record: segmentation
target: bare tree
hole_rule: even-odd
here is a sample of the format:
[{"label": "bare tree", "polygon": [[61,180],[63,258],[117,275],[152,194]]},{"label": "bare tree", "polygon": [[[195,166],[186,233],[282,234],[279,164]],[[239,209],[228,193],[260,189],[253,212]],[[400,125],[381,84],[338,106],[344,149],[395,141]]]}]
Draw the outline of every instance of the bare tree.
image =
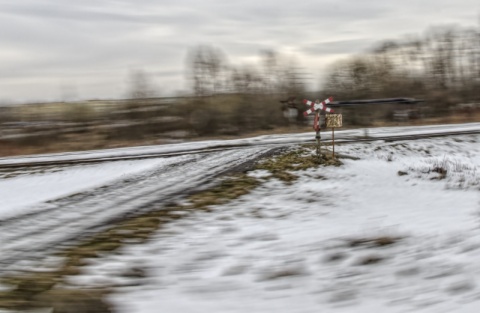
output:
[{"label": "bare tree", "polygon": [[234,92],[240,94],[252,94],[261,93],[263,90],[264,81],[259,72],[255,68],[251,67],[244,67],[237,69],[233,69],[231,73],[231,84]]},{"label": "bare tree", "polygon": [[154,97],[156,93],[152,85],[151,80],[148,74],[141,70],[137,70],[130,73],[129,82],[129,99],[126,104],[127,114],[127,118],[134,119],[143,119],[146,115],[141,111],[145,104],[145,99]]},{"label": "bare tree", "polygon": [[271,94],[280,92],[279,79],[279,74],[280,62],[278,54],[272,50],[266,50],[262,52],[262,65],[264,74],[263,75],[263,82],[265,86],[266,92]]},{"label": "bare tree", "polygon": [[192,80],[194,92],[197,96],[214,95],[221,90],[225,76],[225,72],[227,68],[225,55],[219,49],[209,46],[198,46],[190,51],[188,59],[188,77]]},{"label": "bare tree", "polygon": [[155,96],[155,91],[151,83],[150,78],[147,73],[141,70],[137,70],[130,73],[129,82],[130,85],[129,98],[134,99],[142,99],[149,98]]}]

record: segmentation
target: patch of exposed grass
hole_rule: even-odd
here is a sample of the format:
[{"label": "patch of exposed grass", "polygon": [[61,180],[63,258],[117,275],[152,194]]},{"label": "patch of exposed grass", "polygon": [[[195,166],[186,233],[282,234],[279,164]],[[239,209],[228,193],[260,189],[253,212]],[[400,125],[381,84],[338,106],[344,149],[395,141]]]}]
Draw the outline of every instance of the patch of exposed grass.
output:
[{"label": "patch of exposed grass", "polygon": [[380,237],[364,238],[357,238],[347,239],[347,245],[351,247],[365,247],[369,248],[382,247],[392,245],[396,243],[403,238],[399,237],[387,236],[378,236]]},{"label": "patch of exposed grass", "polygon": [[209,206],[223,204],[248,193],[260,184],[258,180],[244,174],[240,174],[221,181],[220,184],[208,190],[192,195],[189,199],[190,205],[186,206],[191,209],[205,208]]},{"label": "patch of exposed grass", "polygon": [[256,169],[265,170],[269,171],[273,177],[288,183],[295,181],[299,177],[291,172],[305,170],[317,167],[321,165],[335,166],[339,166],[342,164],[339,160],[328,155],[317,156],[312,148],[312,145],[305,145],[301,148],[289,151],[276,157],[265,160],[256,165]]},{"label": "patch of exposed grass", "polygon": [[2,308],[14,310],[21,310],[35,308],[41,306],[35,298],[38,295],[50,289],[59,282],[59,278],[56,273],[44,272],[32,272],[25,275],[17,277],[7,277],[2,279],[2,283],[11,286],[15,286],[10,291],[0,292],[0,307]]},{"label": "patch of exposed grass", "polygon": [[376,255],[367,255],[369,256],[365,256],[357,260],[356,265],[370,265],[379,263],[385,260],[384,259],[384,258],[380,256]]},{"label": "patch of exposed grass", "polygon": [[324,260],[327,262],[336,262],[341,261],[347,258],[348,256],[348,254],[341,252],[336,252],[331,254],[330,254],[326,256]]},{"label": "patch of exposed grass", "polygon": [[304,170],[309,168],[318,166],[320,164],[317,158],[310,151],[305,148],[298,149],[292,150],[270,159],[265,160],[257,165],[256,168],[261,169],[267,170],[273,173],[279,171],[292,170]]},{"label": "patch of exposed grass", "polygon": [[113,309],[109,303],[104,300],[107,295],[108,295],[109,291],[103,290],[87,290],[89,291],[78,289],[57,289],[55,290],[50,290],[35,297],[35,299],[40,307],[53,307],[53,312],[58,313],[83,313],[87,312],[92,313],[108,313],[113,312]]},{"label": "patch of exposed grass", "polygon": [[304,269],[299,267],[286,267],[284,268],[280,268],[271,270],[261,274],[259,278],[259,281],[264,281],[275,280],[288,277],[305,275],[305,273]]},{"label": "patch of exposed grass", "polygon": [[442,167],[434,167],[431,171],[431,172],[440,174],[436,177],[433,177],[430,179],[435,180],[435,179],[440,180],[445,179],[447,176],[448,170],[446,168]]}]

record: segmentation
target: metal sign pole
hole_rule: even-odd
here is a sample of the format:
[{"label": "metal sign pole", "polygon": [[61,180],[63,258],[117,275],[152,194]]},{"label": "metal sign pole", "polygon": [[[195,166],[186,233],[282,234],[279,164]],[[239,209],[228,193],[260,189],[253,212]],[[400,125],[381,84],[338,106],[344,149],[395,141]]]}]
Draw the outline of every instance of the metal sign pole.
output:
[{"label": "metal sign pole", "polygon": [[332,158],[335,159],[335,138],[334,129],[337,127],[342,127],[342,115],[340,114],[327,114],[326,117],[326,127],[330,127],[332,130]]},{"label": "metal sign pole", "polygon": [[335,147],[334,132],[334,127],[332,127],[332,157],[334,160],[335,156]]},{"label": "metal sign pole", "polygon": [[316,132],[317,150],[317,155],[320,160],[321,157],[321,137],[319,124],[320,118],[320,114],[319,110],[316,110],[315,121],[314,127],[315,127]]}]

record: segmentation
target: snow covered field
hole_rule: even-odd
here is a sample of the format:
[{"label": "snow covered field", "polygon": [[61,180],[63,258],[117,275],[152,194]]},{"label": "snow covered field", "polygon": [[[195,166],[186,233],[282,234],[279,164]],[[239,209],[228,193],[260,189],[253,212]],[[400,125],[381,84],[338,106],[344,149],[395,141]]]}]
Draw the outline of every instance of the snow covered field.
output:
[{"label": "snow covered field", "polygon": [[[123,285],[110,299],[121,312],[149,313],[154,312],[242,312],[373,312],[479,312],[480,306],[480,135],[467,135],[447,138],[392,143],[378,142],[337,146],[338,153],[360,158],[358,160],[344,159],[342,167],[322,167],[294,173],[300,177],[291,185],[269,177],[268,172],[258,171],[249,173],[264,182],[260,187],[228,204],[214,207],[212,212],[199,212],[171,223],[157,232],[148,244],[127,246],[116,254],[93,260],[82,275],[69,277],[68,282],[74,285],[87,286]],[[144,274],[135,279],[120,278],[117,274],[133,268]]]},{"label": "snow covered field", "polygon": [[[267,170],[248,173],[263,183],[252,192],[224,205],[213,206],[211,212],[200,211],[164,225],[147,244],[127,245],[113,254],[90,260],[80,275],[66,277],[69,287],[116,287],[109,299],[120,312],[190,312],[197,313],[228,312],[341,312],[478,312],[480,308],[480,183],[480,135],[464,135],[452,137],[388,143],[382,141],[336,146],[336,152],[353,158],[343,158],[341,167],[322,167],[296,172],[298,180],[288,184],[271,177]],[[272,148],[259,146],[241,149],[154,159],[8,171],[0,171],[0,270],[32,267],[40,253],[50,246],[114,216],[154,201],[163,201],[185,189],[208,183],[214,175],[268,151]],[[208,142],[17,158],[0,159],[1,164],[40,160],[55,160],[193,150],[226,143]],[[480,123],[452,126],[430,126],[419,128],[381,128],[369,131],[371,137],[377,136],[477,129]],[[267,136],[239,140],[244,143],[285,143],[310,137],[310,134]],[[343,132],[345,138],[365,135],[362,130]]]}]

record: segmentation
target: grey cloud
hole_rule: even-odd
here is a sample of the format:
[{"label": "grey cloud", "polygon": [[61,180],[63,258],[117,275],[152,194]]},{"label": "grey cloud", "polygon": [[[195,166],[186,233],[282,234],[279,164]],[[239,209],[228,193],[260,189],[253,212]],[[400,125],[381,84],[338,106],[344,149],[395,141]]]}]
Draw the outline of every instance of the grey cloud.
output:
[{"label": "grey cloud", "polygon": [[305,46],[303,46],[302,51],[306,51],[304,52],[315,55],[340,54],[348,54],[353,51],[357,52],[365,50],[372,47],[373,43],[377,41],[370,38],[365,38],[361,39],[343,40],[334,41],[320,42],[312,44]]},{"label": "grey cloud", "polygon": [[[323,56],[358,52],[367,49],[372,43],[385,39],[394,39],[413,30],[422,31],[433,21],[440,23],[444,21],[468,24],[477,23],[477,18],[465,22],[466,17],[478,14],[480,6],[476,1],[419,0],[415,1],[355,0],[262,0],[223,1],[219,0],[88,0],[76,1],[54,0],[0,0],[0,39],[3,51],[10,51],[7,59],[3,59],[0,50],[0,80],[5,87],[14,83],[17,88],[0,88],[0,98],[16,96],[21,86],[29,86],[36,78],[42,87],[64,78],[78,84],[85,95],[122,95],[118,91],[125,87],[125,78],[130,70],[141,69],[155,74],[159,81],[176,89],[182,88],[188,50],[199,44],[210,44],[223,50],[233,65],[238,64],[240,58],[256,56],[264,49],[294,51],[307,63],[315,62]],[[35,94],[41,94],[40,88]]]},{"label": "grey cloud", "polygon": [[181,21],[179,19],[187,20],[191,22],[199,21],[199,15],[188,10],[166,10],[154,14],[145,12],[140,13],[123,10],[117,12],[104,8],[88,7],[82,8],[60,7],[53,5],[47,5],[27,7],[11,4],[2,6],[0,13],[5,16],[17,16],[33,18],[44,20],[59,20],[65,22],[91,22],[105,24],[113,23],[118,24],[132,24],[130,23],[147,24],[172,23]]}]

